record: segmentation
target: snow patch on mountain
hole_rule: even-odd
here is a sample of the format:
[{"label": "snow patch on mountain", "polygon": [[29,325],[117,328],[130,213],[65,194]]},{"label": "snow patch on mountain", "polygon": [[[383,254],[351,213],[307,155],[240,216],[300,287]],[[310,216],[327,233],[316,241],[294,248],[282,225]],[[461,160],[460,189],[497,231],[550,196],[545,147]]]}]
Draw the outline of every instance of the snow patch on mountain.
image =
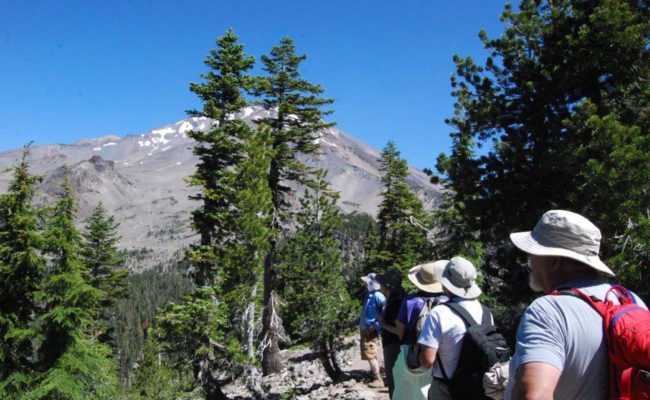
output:
[{"label": "snow patch on mountain", "polygon": [[242,111],[241,109],[241,114],[240,118],[245,118],[251,115],[252,115],[255,110],[253,107],[245,107]]},{"label": "snow patch on mountain", "polygon": [[334,143],[330,142],[323,138],[318,138],[314,140],[314,143],[320,145],[324,144],[333,147],[338,147],[338,145]]}]

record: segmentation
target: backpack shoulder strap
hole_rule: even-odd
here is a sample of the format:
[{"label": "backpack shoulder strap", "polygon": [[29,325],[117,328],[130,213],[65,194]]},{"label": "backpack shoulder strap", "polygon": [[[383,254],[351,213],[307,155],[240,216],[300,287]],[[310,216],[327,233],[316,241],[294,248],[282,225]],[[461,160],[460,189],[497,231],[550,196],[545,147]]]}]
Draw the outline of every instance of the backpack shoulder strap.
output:
[{"label": "backpack shoulder strap", "polygon": [[551,295],[567,295],[579,298],[587,303],[599,314],[604,317],[605,315],[605,304],[601,300],[589,295],[577,288],[573,287],[568,289],[564,288],[552,292]]},{"label": "backpack shoulder strap", "polygon": [[609,295],[611,292],[615,295],[620,305],[636,304],[637,302],[627,288],[619,285],[613,285],[607,292],[604,299],[604,302],[611,302]]},{"label": "backpack shoulder strap", "polygon": [[488,307],[481,303],[482,309],[482,320],[481,325],[487,326],[491,326],[492,324],[492,316],[491,312]]},{"label": "backpack shoulder strap", "polygon": [[461,318],[465,324],[466,328],[473,326],[478,324],[465,308],[459,304],[451,301],[446,302],[441,304],[446,306],[452,310],[456,314],[461,317]]}]

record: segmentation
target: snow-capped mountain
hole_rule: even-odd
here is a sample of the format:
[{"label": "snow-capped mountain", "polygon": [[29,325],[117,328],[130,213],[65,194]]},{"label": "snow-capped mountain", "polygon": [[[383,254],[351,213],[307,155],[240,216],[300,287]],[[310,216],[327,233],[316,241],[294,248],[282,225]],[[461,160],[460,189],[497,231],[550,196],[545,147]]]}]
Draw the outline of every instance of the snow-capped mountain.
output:
[{"label": "snow-capped mountain", "polygon": [[[138,135],[131,135],[121,138],[114,135],[82,140],[69,145],[63,144],[36,146],[31,151],[30,164],[32,173],[43,176],[37,200],[44,203],[50,203],[60,191],[60,182],[65,164],[70,168],[79,206],[79,219],[84,220],[100,200],[120,224],[121,245],[128,250],[149,249],[148,260],[138,267],[143,268],[172,256],[175,251],[195,240],[189,225],[190,211],[198,207],[198,203],[187,198],[196,189],[187,187],[184,179],[194,172],[197,159],[191,151],[195,142],[186,135],[191,130],[208,130],[214,121],[201,117],[193,117]],[[316,139],[320,146],[320,154],[304,156],[302,160],[310,165],[326,169],[331,186],[340,193],[339,205],[344,212],[365,212],[375,216],[380,200],[381,184],[379,166],[380,152],[336,128],[328,128]],[[435,207],[439,199],[441,187],[430,184],[427,175],[411,167],[409,184],[429,208]],[[0,153],[0,171],[12,165],[20,158],[21,148]],[[247,107],[235,115],[250,122],[268,115],[266,110]],[[5,192],[11,173],[0,173],[0,192]]]}]

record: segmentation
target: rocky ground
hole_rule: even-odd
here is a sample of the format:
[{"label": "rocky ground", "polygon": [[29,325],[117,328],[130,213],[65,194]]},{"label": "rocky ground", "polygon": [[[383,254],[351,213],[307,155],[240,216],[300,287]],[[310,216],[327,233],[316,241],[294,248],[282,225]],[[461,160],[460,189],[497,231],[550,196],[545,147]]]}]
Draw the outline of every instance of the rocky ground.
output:
[{"label": "rocky ground", "polygon": [[[320,363],[312,351],[308,349],[283,351],[284,369],[280,374],[263,378],[263,385],[268,388],[268,400],[290,399],[301,400],[313,399],[326,400],[335,399],[358,400],[389,400],[387,388],[376,389],[369,388],[365,380],[368,375],[369,366],[367,361],[361,360],[358,347],[358,336],[353,336],[345,340],[346,345],[344,350],[340,353],[341,366],[345,373],[344,377],[340,382],[334,383],[330,380]],[[245,390],[242,382],[235,382],[225,388],[224,392],[233,399],[240,400],[254,399],[249,392]],[[380,365],[383,365],[380,349]]]}]

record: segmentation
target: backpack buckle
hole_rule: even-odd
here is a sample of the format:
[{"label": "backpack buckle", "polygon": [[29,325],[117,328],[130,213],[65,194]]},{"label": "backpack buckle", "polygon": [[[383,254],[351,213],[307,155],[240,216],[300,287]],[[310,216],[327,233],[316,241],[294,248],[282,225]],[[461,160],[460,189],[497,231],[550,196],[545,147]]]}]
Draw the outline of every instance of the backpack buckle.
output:
[{"label": "backpack buckle", "polygon": [[650,371],[644,370],[639,370],[639,374],[638,372],[639,378],[642,382],[650,384]]}]

